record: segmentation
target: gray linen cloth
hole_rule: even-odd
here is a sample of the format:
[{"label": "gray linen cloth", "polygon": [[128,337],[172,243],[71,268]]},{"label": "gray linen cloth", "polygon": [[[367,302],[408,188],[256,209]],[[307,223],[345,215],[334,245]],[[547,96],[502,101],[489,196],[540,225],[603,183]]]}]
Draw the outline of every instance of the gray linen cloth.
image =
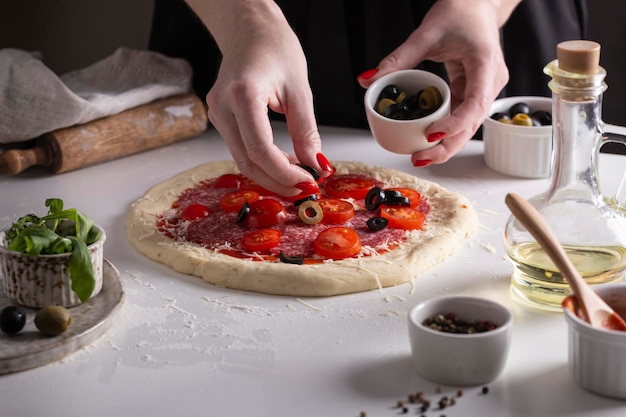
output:
[{"label": "gray linen cloth", "polygon": [[25,141],[60,128],[86,123],[93,120],[118,113],[158,99],[191,92],[192,71],[190,65],[182,59],[170,58],[155,52],[120,48],[110,56],[88,67],[58,76],[33,54],[19,49],[0,49],[0,144]]}]

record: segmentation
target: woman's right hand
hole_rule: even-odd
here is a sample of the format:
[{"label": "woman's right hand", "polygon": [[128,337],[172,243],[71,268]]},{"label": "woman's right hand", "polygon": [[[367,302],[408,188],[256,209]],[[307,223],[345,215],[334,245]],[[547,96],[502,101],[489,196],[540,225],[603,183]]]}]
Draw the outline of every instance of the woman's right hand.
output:
[{"label": "woman's right hand", "polygon": [[[298,39],[274,1],[242,2],[238,0],[189,0],[190,5],[210,30],[222,52],[223,57],[217,79],[206,97],[209,119],[224,139],[240,171],[269,190],[289,196],[303,192],[315,192],[316,183],[311,175],[294,163],[300,163],[314,168],[324,177],[330,175],[331,166],[321,152],[321,142],[314,114],[312,94],[308,80],[306,60]],[[274,144],[272,129],[268,115],[268,109],[285,115],[295,154],[289,155]]]}]

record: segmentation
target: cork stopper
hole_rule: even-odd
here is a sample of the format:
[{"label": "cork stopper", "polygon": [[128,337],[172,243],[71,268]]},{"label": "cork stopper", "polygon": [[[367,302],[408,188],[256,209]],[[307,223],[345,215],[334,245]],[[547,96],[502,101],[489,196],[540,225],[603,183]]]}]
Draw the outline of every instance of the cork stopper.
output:
[{"label": "cork stopper", "polygon": [[584,40],[572,40],[559,43],[557,46],[557,56],[559,68],[565,71],[581,74],[588,74],[590,75],[598,73],[601,46],[596,42]]}]

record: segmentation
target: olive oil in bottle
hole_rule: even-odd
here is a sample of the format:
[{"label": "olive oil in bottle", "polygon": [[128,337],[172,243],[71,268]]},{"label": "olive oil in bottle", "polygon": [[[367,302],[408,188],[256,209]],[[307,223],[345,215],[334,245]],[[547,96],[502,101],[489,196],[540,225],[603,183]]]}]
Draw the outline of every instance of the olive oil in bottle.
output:
[{"label": "olive oil in bottle", "polygon": [[[604,81],[607,72],[599,65],[600,44],[589,41],[566,41],[557,46],[557,58],[545,67],[544,72],[552,77],[549,86],[552,92],[553,140],[553,154],[551,184],[547,191],[528,200],[540,213],[553,230],[578,271],[589,284],[597,284],[621,281],[626,267],[626,217],[624,213],[607,203],[608,199],[601,195],[597,178],[597,159],[600,147],[607,140],[626,143],[625,137],[613,136],[609,139],[602,134],[601,107],[602,95],[606,88]],[[554,310],[561,310],[561,303],[565,296],[571,292],[567,282],[527,230],[515,217],[511,216],[508,220],[505,229],[504,244],[507,255],[513,264],[512,293],[520,299],[538,307]]]}]

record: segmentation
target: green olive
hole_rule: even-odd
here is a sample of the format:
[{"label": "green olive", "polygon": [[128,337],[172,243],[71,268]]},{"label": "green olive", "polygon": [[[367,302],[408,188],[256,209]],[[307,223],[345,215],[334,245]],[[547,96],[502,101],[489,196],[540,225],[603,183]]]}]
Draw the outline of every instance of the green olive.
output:
[{"label": "green olive", "polygon": [[37,312],[34,320],[34,324],[41,333],[47,336],[56,336],[64,332],[69,328],[72,319],[69,310],[60,306],[49,306],[44,308],[43,308]]},{"label": "green olive", "polygon": [[395,101],[389,98],[383,98],[377,103],[376,107],[376,111],[380,114],[384,114],[385,110],[391,105],[396,103]]},{"label": "green olive", "polygon": [[502,123],[509,124],[513,124],[513,122],[510,118],[506,117],[502,117],[502,118],[497,119],[497,121]]},{"label": "green olive", "polygon": [[443,101],[441,94],[438,89],[434,86],[428,86],[420,93],[419,100],[419,105],[421,109],[433,111],[437,109],[442,105]]},{"label": "green olive", "polygon": [[400,91],[400,92],[395,100],[396,103],[402,103],[407,97],[407,95],[405,91]]},{"label": "green olive", "polygon": [[298,212],[299,216],[303,222],[310,225],[320,223],[323,217],[323,211],[320,205],[314,201],[309,200],[304,202],[298,206]]},{"label": "green olive", "polygon": [[533,121],[531,117],[527,114],[521,113],[516,113],[512,119],[512,121],[514,125],[528,126],[533,126]]}]

